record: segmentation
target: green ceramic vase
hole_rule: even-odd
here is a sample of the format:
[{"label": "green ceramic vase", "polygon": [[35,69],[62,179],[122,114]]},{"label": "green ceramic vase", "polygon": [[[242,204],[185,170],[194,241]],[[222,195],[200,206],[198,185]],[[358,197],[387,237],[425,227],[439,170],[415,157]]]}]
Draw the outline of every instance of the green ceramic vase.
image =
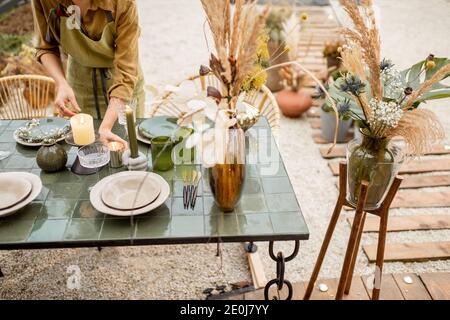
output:
[{"label": "green ceramic vase", "polygon": [[60,145],[54,142],[46,142],[37,152],[36,160],[38,165],[43,171],[48,172],[56,172],[60,171],[65,168],[68,160],[67,154],[64,148]]}]

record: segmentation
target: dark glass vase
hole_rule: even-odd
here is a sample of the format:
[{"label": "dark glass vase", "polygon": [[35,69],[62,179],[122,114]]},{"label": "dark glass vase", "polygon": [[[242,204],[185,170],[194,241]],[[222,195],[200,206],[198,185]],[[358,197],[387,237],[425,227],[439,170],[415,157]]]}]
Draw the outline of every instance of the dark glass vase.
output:
[{"label": "dark glass vase", "polygon": [[209,181],[212,193],[214,197],[216,205],[224,212],[230,212],[234,210],[239,203],[243,191],[246,173],[245,156],[245,135],[243,130],[239,128],[234,128],[229,130],[227,147],[224,154],[224,160],[209,169]]},{"label": "dark glass vase", "polygon": [[362,138],[351,141],[348,146],[347,155],[347,161],[348,165],[347,174],[347,201],[356,206],[359,199],[360,187],[363,181],[369,182],[369,185],[365,207],[365,210],[374,210],[379,208],[393,182],[403,161],[403,154],[402,149],[399,145],[388,139],[370,136],[363,133]]}]

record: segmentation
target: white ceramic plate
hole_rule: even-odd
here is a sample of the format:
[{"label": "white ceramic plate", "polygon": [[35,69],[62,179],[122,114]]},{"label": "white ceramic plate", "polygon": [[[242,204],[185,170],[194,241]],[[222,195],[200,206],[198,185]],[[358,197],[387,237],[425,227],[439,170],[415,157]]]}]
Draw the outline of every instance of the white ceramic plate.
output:
[{"label": "white ceramic plate", "polygon": [[13,206],[6,209],[0,210],[0,217],[8,216],[16,212],[24,207],[33,201],[40,193],[42,189],[42,183],[40,178],[34,174],[22,172],[10,172],[6,173],[1,173],[0,176],[9,176],[15,178],[22,178],[27,180],[32,184],[32,189],[29,195],[22,201],[18,203]]},{"label": "white ceramic plate", "polygon": [[129,210],[141,208],[148,205],[156,199],[160,193],[161,189],[159,181],[149,174],[144,176],[134,176],[116,177],[113,179],[106,185],[101,194],[102,200],[106,205],[112,208],[122,210]]},{"label": "white ceramic plate", "polygon": [[0,175],[0,210],[5,209],[14,205],[25,199],[30,193],[32,189],[31,183],[27,179],[15,177],[10,176]]},{"label": "white ceramic plate", "polygon": [[[94,208],[100,212],[111,215],[125,217],[138,215],[147,213],[159,207],[166,201],[170,194],[170,187],[168,183],[160,176],[154,173],[148,172],[128,171],[124,171],[107,177],[98,182],[90,191],[90,201]],[[155,201],[144,207],[138,209],[130,210],[119,210],[108,207],[101,199],[101,194],[106,185],[111,182],[111,180],[117,177],[134,176],[142,177],[146,175],[152,176],[160,184],[161,190],[159,195]]]},{"label": "white ceramic plate", "polygon": [[137,140],[146,144],[151,145],[151,141],[150,139],[143,136],[139,133],[138,127],[137,126],[136,131]]}]

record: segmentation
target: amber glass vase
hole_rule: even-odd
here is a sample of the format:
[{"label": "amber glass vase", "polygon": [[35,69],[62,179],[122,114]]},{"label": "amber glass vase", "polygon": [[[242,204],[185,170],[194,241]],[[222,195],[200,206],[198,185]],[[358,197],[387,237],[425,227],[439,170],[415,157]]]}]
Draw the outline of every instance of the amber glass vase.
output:
[{"label": "amber glass vase", "polygon": [[224,212],[230,212],[234,210],[240,201],[244,185],[246,172],[245,155],[245,135],[243,130],[239,128],[233,128],[228,130],[228,143],[222,161],[209,169],[209,181],[212,193],[214,197],[216,205]]},{"label": "amber glass vase", "polygon": [[374,210],[379,208],[394,180],[404,159],[403,149],[400,144],[388,139],[370,136],[363,133],[362,138],[351,141],[348,146],[347,155],[348,168],[347,175],[347,199],[352,205],[356,205],[359,199],[360,186],[363,181],[368,181],[369,185],[366,202],[365,210]]}]

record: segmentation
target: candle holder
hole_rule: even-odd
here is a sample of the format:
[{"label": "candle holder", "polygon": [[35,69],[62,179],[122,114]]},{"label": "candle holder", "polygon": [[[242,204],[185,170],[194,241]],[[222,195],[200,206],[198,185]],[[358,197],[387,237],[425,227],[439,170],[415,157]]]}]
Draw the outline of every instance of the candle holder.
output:
[{"label": "candle holder", "polygon": [[125,148],[124,145],[118,142],[111,142],[107,145],[110,151],[110,167],[113,168],[120,168],[123,166],[122,157]]},{"label": "candle holder", "polygon": [[[65,141],[67,144],[77,148],[76,157],[74,162],[71,167],[71,172],[78,175],[91,175],[96,173],[100,171],[103,167],[93,168],[87,168],[81,165],[80,158],[79,160],[78,152],[81,147],[83,147],[83,145],[79,145],[75,144],[72,133],[66,137]],[[98,141],[99,136],[96,133],[95,137],[95,141]]]}]

